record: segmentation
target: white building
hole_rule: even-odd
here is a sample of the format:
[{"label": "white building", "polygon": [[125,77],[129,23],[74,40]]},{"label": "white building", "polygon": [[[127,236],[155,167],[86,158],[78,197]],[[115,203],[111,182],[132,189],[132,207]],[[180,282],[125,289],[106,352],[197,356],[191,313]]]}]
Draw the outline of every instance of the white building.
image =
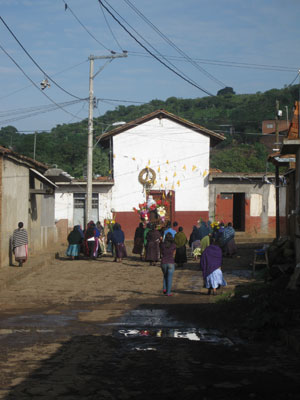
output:
[{"label": "white building", "polygon": [[[104,134],[101,138],[101,145],[110,148],[110,166],[111,176],[104,180],[93,180],[93,221],[114,217],[121,225],[127,239],[133,238],[134,232],[140,217],[134,212],[133,208],[146,201],[147,195],[151,194],[155,200],[165,199],[169,202],[168,213],[168,219],[176,222],[184,227],[185,231],[189,232],[200,217],[208,220],[209,210],[209,193],[208,182],[210,148],[226,138],[222,135],[214,132],[163,110],[159,110],[130,122]],[[70,227],[77,224],[84,225],[84,219],[86,182],[74,182],[60,186],[56,191],[56,209],[55,216],[56,220],[68,218]],[[147,194],[142,180],[151,180]]]},{"label": "white building", "polygon": [[147,200],[145,186],[141,182],[146,179],[152,179],[148,194],[153,195],[154,199],[167,199],[170,204],[168,216],[171,221],[177,221],[188,233],[200,217],[207,219],[209,212],[209,192],[208,183],[210,148],[226,138],[224,136],[181,118],[164,110],[159,110],[121,126],[105,134],[101,138],[102,145],[109,146],[113,184],[111,191],[111,209],[115,210],[115,217],[124,230],[127,238],[132,238],[139,219],[132,209]]}]

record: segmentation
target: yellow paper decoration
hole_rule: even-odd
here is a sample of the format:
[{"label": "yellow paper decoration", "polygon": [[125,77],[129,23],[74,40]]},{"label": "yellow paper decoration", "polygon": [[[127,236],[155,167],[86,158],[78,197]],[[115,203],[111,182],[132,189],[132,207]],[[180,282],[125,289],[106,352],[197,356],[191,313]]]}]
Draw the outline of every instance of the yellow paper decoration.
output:
[{"label": "yellow paper decoration", "polygon": [[162,189],[164,187],[162,183],[160,186]]},{"label": "yellow paper decoration", "polygon": [[176,177],[177,175],[176,171],[175,173],[174,171],[173,177]]},{"label": "yellow paper decoration", "polygon": [[158,168],[158,172],[160,172],[160,165]]},{"label": "yellow paper decoration", "polygon": [[169,160],[168,161],[167,159],[166,164],[169,164]]},{"label": "yellow paper decoration", "polygon": [[113,158],[116,158],[116,156],[117,155],[113,154]]},{"label": "yellow paper decoration", "polygon": [[193,165],[192,170],[193,172],[197,167],[195,165]]},{"label": "yellow paper decoration", "polygon": [[164,191],[162,195],[163,199],[165,199],[165,193]]},{"label": "yellow paper decoration", "polygon": [[168,181],[168,178],[166,176],[165,181]]},{"label": "yellow paper decoration", "polygon": [[174,190],[175,186],[174,188],[174,184],[173,183],[171,189]]},{"label": "yellow paper decoration", "polygon": [[177,184],[179,187],[180,185],[180,181],[178,179]]},{"label": "yellow paper decoration", "polygon": [[148,162],[148,165],[152,164],[151,163],[150,159]]},{"label": "yellow paper decoration", "polygon": [[183,169],[186,170],[186,165],[185,166],[184,164]]},{"label": "yellow paper decoration", "polygon": [[154,180],[153,184],[154,182],[154,186],[157,182],[157,180]]},{"label": "yellow paper decoration", "polygon": [[203,176],[204,178],[207,174],[207,170],[205,170],[203,174]]},{"label": "yellow paper decoration", "polygon": [[135,157],[131,157],[133,158],[131,159],[135,161],[137,159]]}]

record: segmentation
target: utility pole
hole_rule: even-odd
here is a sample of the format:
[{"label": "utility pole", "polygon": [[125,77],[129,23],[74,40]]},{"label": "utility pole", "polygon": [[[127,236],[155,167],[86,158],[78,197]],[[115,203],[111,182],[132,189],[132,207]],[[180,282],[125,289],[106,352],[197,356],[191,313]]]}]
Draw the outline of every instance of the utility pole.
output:
[{"label": "utility pole", "polygon": [[276,132],[275,139],[275,151],[279,151],[279,118],[279,102],[280,101],[276,100],[276,109],[275,126],[275,134]]},{"label": "utility pole", "polygon": [[[275,170],[275,187],[276,207],[276,238],[279,239],[280,235],[280,207],[279,203],[280,199],[279,186],[279,167],[280,166],[276,165]],[[279,102],[280,101],[276,100],[276,117],[275,122],[276,128],[276,132],[275,149],[272,149],[278,152],[280,151],[279,134],[279,117],[281,116],[281,112],[279,109]]]},{"label": "utility pole", "polygon": [[36,158],[36,138],[37,132],[35,132],[34,135],[34,143],[33,156],[34,161]]},{"label": "utility pole", "polygon": [[[94,99],[93,80],[105,66],[115,58],[127,57],[127,53],[125,50],[122,54],[114,54],[107,56],[98,56],[90,55],[89,60],[90,60],[89,81],[89,103],[88,126],[88,135],[87,158],[87,178],[86,201],[86,222],[91,220],[92,210],[92,190],[93,168],[93,117]],[[100,68],[96,74],[94,74],[94,60],[99,59],[107,60],[103,67]]]}]

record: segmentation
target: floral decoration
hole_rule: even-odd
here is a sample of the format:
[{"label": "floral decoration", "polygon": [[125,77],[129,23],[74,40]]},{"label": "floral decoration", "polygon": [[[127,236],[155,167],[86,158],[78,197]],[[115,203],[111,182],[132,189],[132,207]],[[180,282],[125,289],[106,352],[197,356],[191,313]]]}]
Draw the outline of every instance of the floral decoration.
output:
[{"label": "floral decoration", "polygon": [[196,259],[196,257],[201,256],[202,253],[201,248],[195,248],[193,252],[193,255]]},{"label": "floral decoration", "polygon": [[115,223],[115,220],[113,219],[105,219],[104,222],[104,226],[106,226],[110,229],[108,230],[112,230]]},{"label": "floral decoration", "polygon": [[153,204],[149,207],[147,206],[147,202],[141,203],[140,203],[138,208],[133,208],[134,211],[139,214],[140,218],[145,221],[148,222],[150,218],[150,212],[153,211],[157,211],[157,214],[160,220],[163,222],[165,221],[166,211],[166,207],[170,206],[168,201],[158,200],[157,202]]},{"label": "floral decoration", "polygon": [[220,222],[218,221],[213,221],[211,224],[211,228],[214,230],[216,230],[220,229]]}]

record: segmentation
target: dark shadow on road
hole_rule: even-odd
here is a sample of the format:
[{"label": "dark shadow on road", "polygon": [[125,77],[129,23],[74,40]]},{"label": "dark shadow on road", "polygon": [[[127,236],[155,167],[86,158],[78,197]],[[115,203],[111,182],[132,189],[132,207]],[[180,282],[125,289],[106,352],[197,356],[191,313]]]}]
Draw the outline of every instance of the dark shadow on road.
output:
[{"label": "dark shadow on road", "polygon": [[[123,338],[104,336],[85,335],[76,336],[61,344],[59,350],[40,362],[40,366],[31,372],[25,359],[16,366],[15,373],[28,371],[25,380],[13,387],[5,398],[6,400],[41,399],[82,399],[137,399],[141,400],[166,399],[172,400],[183,399],[246,399],[250,398],[263,399],[298,399],[299,384],[286,374],[278,370],[271,360],[245,347],[240,347],[237,352],[226,346],[215,346],[185,339],[149,337]],[[40,342],[39,346],[41,352],[44,345]]]}]

